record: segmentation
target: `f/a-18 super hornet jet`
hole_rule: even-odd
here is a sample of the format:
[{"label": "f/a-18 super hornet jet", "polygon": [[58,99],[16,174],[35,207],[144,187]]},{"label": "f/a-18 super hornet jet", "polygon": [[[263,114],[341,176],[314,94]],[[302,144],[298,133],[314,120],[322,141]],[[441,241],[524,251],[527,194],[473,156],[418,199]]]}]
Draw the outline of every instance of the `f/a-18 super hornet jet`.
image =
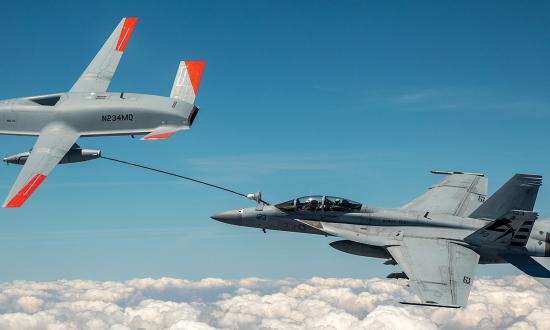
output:
[{"label": "f/a-18 super hornet jet", "polygon": [[516,174],[486,201],[488,179],[483,174],[439,171],[431,172],[448,175],[422,195],[400,208],[376,208],[344,198],[328,196],[309,196],[295,199],[276,205],[269,205],[259,202],[256,207],[228,211],[213,215],[213,219],[233,225],[288,231],[339,237],[344,239],[330,243],[333,248],[355,255],[387,259],[383,264],[393,265],[398,264],[403,271],[390,274],[388,278],[405,278],[421,301],[403,303],[445,307],[461,307],[466,305],[478,264],[510,263],[550,288],[550,219],[536,220],[538,216],[533,209],[542,179],[540,175]]},{"label": "f/a-18 super hornet jet", "polygon": [[4,158],[4,162],[24,165],[3,205],[7,208],[19,208],[44,180],[57,164],[85,161],[100,157],[100,150],[81,149],[76,143],[79,137],[114,135],[145,135],[141,140],[155,140],[168,138],[178,131],[191,128],[199,109],[194,104],[205,63],[204,61],[182,61],[179,65],[171,92],[169,97],[121,92],[106,92],[137,22],[137,18],[123,18],[94,58],[76,82],[68,92],[4,100],[0,102],[0,134],[39,136],[31,151]]}]

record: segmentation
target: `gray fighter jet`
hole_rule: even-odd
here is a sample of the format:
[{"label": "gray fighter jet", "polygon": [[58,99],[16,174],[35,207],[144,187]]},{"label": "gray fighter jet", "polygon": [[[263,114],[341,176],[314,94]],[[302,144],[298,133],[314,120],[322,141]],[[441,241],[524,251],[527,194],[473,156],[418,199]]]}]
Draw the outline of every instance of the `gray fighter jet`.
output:
[{"label": "gray fighter jet", "polygon": [[120,92],[106,92],[138,19],[137,18],[123,18],[84,72],[68,92],[4,100],[0,101],[0,134],[39,136],[31,151],[4,158],[5,163],[19,164],[24,166],[3,205],[7,208],[17,208],[23,204],[58,163],[70,163],[90,160],[100,157],[100,150],[81,149],[76,143],[78,137],[113,135],[145,135],[141,140],[153,140],[164,139],[181,130],[190,129],[199,110],[194,104],[205,63],[204,61],[186,61],[180,62],[171,92],[170,97]]},{"label": "gray fighter jet", "polygon": [[488,179],[483,174],[439,171],[431,172],[448,175],[442,181],[431,187],[428,191],[404,206],[396,209],[376,208],[344,198],[328,196],[308,196],[273,205],[262,203],[259,194],[248,197],[259,201],[256,207],[228,211],[213,215],[213,219],[234,225],[269,229],[339,237],[344,239],[330,243],[333,248],[355,255],[386,259],[384,264],[393,265],[398,264],[403,271],[390,274],[387,278],[405,278],[421,301],[403,303],[445,307],[461,307],[466,305],[478,264],[510,263],[550,288],[550,219],[538,220],[533,208],[542,180],[542,176],[526,174],[516,174],[486,201]]}]

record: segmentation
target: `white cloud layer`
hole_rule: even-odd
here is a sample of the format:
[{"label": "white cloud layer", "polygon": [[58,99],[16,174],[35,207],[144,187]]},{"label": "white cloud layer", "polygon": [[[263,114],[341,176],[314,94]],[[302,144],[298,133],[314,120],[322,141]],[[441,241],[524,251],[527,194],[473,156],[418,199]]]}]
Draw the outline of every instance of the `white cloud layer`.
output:
[{"label": "white cloud layer", "polygon": [[170,278],[152,279],[136,279],[124,282],[104,282],[80,280],[45,282],[16,281],[0,284],[0,329],[153,329],[323,329],[503,329],[548,329],[550,322],[550,291],[526,275],[494,279],[487,278],[475,280],[468,307],[462,309],[443,309],[400,305],[399,301],[415,299],[403,280],[372,279],[364,280],[341,278],[314,278],[307,280],[270,280],[255,278],[228,280],[211,278],[195,281]]}]

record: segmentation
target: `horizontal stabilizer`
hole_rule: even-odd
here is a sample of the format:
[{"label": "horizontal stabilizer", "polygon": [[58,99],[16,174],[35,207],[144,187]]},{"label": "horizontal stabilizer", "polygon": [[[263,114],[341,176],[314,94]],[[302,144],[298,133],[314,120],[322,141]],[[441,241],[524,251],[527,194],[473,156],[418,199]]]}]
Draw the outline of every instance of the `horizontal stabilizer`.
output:
[{"label": "horizontal stabilizer", "polygon": [[532,277],[547,288],[550,288],[550,257],[533,257],[522,255],[503,255],[502,257],[508,262],[526,274]]},{"label": "horizontal stabilizer", "polygon": [[[550,258],[532,257],[524,255],[501,255],[505,260],[519,269],[526,274],[533,277],[546,279],[546,281],[550,281],[550,270],[546,267],[550,266],[547,261]],[[542,284],[546,285],[545,283]]]},{"label": "horizontal stabilizer", "polygon": [[489,198],[468,216],[472,218],[493,220],[502,216],[510,210],[521,210],[532,211],[538,194],[539,188],[542,183],[542,176],[529,174],[516,174],[510,179]]},{"label": "horizontal stabilizer", "polygon": [[465,238],[464,241],[472,245],[481,246],[491,245],[496,246],[517,246],[522,247],[526,244],[535,221],[538,217],[538,213],[530,211],[512,210],[507,213],[502,217],[489,223],[485,226]]},{"label": "horizontal stabilizer", "polygon": [[[548,257],[532,257],[532,259],[536,261],[536,262],[547,270],[549,270],[550,268],[550,258]],[[547,288],[550,288],[550,277],[547,277],[548,273],[545,273],[545,276],[538,277],[536,276],[534,277],[536,280]]]}]

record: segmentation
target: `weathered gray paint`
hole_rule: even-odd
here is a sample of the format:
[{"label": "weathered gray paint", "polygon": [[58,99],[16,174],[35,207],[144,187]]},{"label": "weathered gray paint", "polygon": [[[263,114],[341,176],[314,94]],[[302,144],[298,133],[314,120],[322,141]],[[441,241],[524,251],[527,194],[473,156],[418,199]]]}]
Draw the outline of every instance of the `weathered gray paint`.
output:
[{"label": "weathered gray paint", "polygon": [[[537,270],[537,280],[550,287],[550,246],[550,219],[533,221],[538,215],[532,211],[542,178],[538,176],[518,173],[504,185],[493,200],[490,208],[485,208],[483,220],[467,215],[476,213],[474,206],[483,207],[487,191],[487,178],[478,174],[463,174],[451,173],[427,192],[401,208],[397,209],[374,208],[363,205],[360,210],[351,213],[328,211],[283,210],[271,205],[223,212],[212,216],[216,220],[234,225],[309,233],[297,224],[305,224],[316,232],[343,238],[335,247],[344,252],[377,258],[391,258],[389,264],[395,260],[405,272],[413,289],[420,299],[422,304],[453,307],[466,306],[477,263],[504,263],[511,262],[517,267],[524,271],[535,262],[548,271]],[[500,217],[494,221],[487,219],[487,214],[492,216],[500,211]],[[518,204],[526,208],[520,211],[512,211]],[[512,260],[530,260],[534,262],[522,263]],[[504,224],[492,230],[499,222]],[[508,210],[504,215],[501,210]]]}]

